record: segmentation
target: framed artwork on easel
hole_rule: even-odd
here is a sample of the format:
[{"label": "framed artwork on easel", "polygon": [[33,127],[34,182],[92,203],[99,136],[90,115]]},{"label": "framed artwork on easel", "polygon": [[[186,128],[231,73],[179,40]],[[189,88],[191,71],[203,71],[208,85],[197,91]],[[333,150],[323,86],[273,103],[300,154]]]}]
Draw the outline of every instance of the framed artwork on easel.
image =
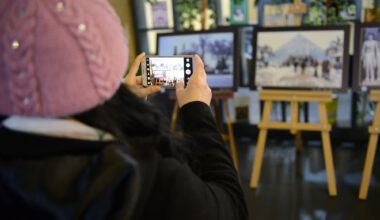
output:
[{"label": "framed artwork on easel", "polygon": [[330,90],[341,91],[347,89],[348,74],[349,26],[345,25],[335,26],[313,26],[293,27],[271,28],[255,28],[254,33],[254,45],[253,60],[255,61],[253,65],[253,74],[251,78],[251,88],[271,88],[294,89]]},{"label": "framed artwork on easel", "polygon": [[238,82],[238,52],[237,31],[233,28],[224,28],[219,30],[180,32],[161,34],[157,35],[157,55],[164,55],[168,56],[175,55],[187,55],[198,54],[202,59],[204,63],[208,81],[210,88],[217,89],[236,90]]},{"label": "framed artwork on easel", "polygon": [[380,23],[363,23],[361,24],[357,24],[356,29],[355,45],[354,60],[354,70],[353,74],[354,78],[353,84],[355,90],[359,90],[364,91],[375,88],[378,89],[380,88],[380,48],[379,44],[380,40]]}]

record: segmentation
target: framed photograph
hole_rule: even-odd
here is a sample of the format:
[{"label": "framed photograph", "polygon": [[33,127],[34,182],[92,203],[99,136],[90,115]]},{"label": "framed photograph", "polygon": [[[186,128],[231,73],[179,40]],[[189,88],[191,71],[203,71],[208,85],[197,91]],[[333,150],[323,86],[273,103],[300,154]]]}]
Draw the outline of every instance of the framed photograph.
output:
[{"label": "framed photograph", "polygon": [[360,24],[358,23],[356,27],[355,47],[354,56],[354,60],[353,85],[355,90],[360,90],[364,91],[368,89],[375,88],[380,88],[380,23],[366,23]]},{"label": "framed photograph", "polygon": [[252,71],[252,66],[253,60],[252,56],[253,52],[253,31],[255,27],[253,26],[243,26],[239,28],[240,50],[240,58],[241,56],[240,62],[241,64],[239,80],[240,78],[240,86],[243,87],[249,87],[250,83],[250,74]]},{"label": "framed photograph", "polygon": [[339,26],[318,26],[271,28],[254,28],[254,49],[253,58],[255,61],[253,67],[253,75],[251,78],[251,87],[294,89],[306,89],[343,91],[347,88],[348,76],[349,25],[341,25]]},{"label": "framed photograph", "polygon": [[248,0],[239,0],[241,1],[233,0],[235,1],[230,1],[230,16],[231,14],[230,20],[231,24],[247,24],[248,22]]},{"label": "framed photograph", "polygon": [[151,3],[153,28],[167,28],[169,27],[168,10],[167,6],[167,2],[153,2],[155,3]]},{"label": "framed photograph", "polygon": [[136,13],[140,15],[141,13],[141,20],[138,24],[138,28],[149,29],[167,29],[174,28],[174,22],[173,11],[172,9],[173,5],[172,1],[168,0],[153,1],[149,2],[150,1],[135,1],[136,7]]},{"label": "framed photograph", "polygon": [[268,4],[264,5],[264,9],[263,24],[264,27],[272,27],[295,26],[300,26],[302,23],[302,15],[307,12],[306,8],[307,9],[306,5],[303,3],[299,3],[295,4],[291,3],[285,3],[281,4]]},{"label": "framed photograph", "polygon": [[240,48],[238,48],[237,32],[235,28],[228,29],[230,30],[225,29],[206,31],[182,32],[177,33],[159,34],[157,37],[157,55],[187,55],[198,54],[202,59],[204,63],[208,81],[210,88],[215,89],[236,89],[238,80],[237,78],[238,66],[238,52]]}]

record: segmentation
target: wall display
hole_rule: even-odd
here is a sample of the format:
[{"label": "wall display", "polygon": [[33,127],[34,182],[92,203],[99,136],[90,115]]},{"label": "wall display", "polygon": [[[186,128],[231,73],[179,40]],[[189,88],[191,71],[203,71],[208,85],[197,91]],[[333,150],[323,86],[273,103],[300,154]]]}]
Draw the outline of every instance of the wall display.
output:
[{"label": "wall display", "polygon": [[168,12],[167,3],[165,2],[154,2],[156,3],[152,3],[152,8],[151,6],[152,12],[152,16],[153,28],[168,28],[169,26]]},{"label": "wall display", "polygon": [[[174,10],[175,8],[175,16],[176,30],[188,30],[186,31],[202,30],[202,20],[201,22],[202,14],[202,0],[173,0],[173,5],[175,5]],[[204,29],[210,29],[215,27],[216,25],[216,0],[207,0],[205,12],[205,25]]]},{"label": "wall display", "polygon": [[354,21],[359,19],[358,12],[361,10],[358,10],[359,6],[357,1],[355,0],[326,1],[324,0],[311,0],[308,4],[308,12],[304,19],[304,23],[310,25],[318,25],[335,24],[344,23],[348,21]]},{"label": "wall display", "polygon": [[254,33],[254,45],[255,51],[253,55],[255,62],[253,66],[254,70],[254,77],[251,77],[251,87],[258,87],[285,88],[310,89],[326,89],[343,90],[347,87],[348,59],[349,26],[333,26],[313,27],[309,26],[307,27],[267,28],[255,28]]},{"label": "wall display", "polygon": [[[216,4],[217,8],[217,26],[238,25],[245,25],[249,24],[253,25],[258,23],[258,9],[255,3],[256,0],[235,0],[231,1],[220,1]],[[244,13],[244,17],[240,17],[241,14],[238,8],[241,8]]]},{"label": "wall display", "polygon": [[217,88],[234,89],[236,88],[237,62],[238,64],[237,53],[238,50],[236,40],[237,35],[235,30],[224,30],[205,31],[199,32],[186,32],[163,34],[158,35],[157,40],[157,46],[158,44],[157,53],[159,55],[187,55],[198,54],[202,59],[204,63],[208,81],[210,87],[215,89]]},{"label": "wall display", "polygon": [[268,27],[292,26],[294,26],[294,14],[290,14],[288,8],[288,4],[277,4],[273,5],[267,4],[268,5],[264,5],[264,11],[263,26]]},{"label": "wall display", "polygon": [[357,25],[356,36],[354,58],[355,63],[354,68],[354,88],[357,90],[365,90],[368,88],[380,88],[380,23],[365,23]]},{"label": "wall display", "polygon": [[349,1],[344,1],[344,3],[340,6],[339,10],[339,14],[344,20],[348,21],[352,20],[356,20],[358,18],[357,14],[358,10],[357,11],[358,6],[356,1],[354,0],[347,0]]},{"label": "wall display", "polygon": [[368,0],[362,0],[362,21],[367,22],[380,22],[380,1]]},{"label": "wall display", "polygon": [[136,6],[137,13],[142,13],[146,16],[141,16],[142,18],[140,23],[142,23],[137,26],[148,29],[161,28],[173,28],[174,26],[172,5],[172,1],[170,0],[158,0],[156,1],[142,1],[138,3],[134,3],[137,5]]},{"label": "wall display", "polygon": [[230,3],[231,5],[230,10],[230,20],[231,24],[247,24],[248,22],[248,0],[234,0]]},{"label": "wall display", "polygon": [[271,27],[294,26],[300,26],[302,23],[302,15],[307,12],[307,8],[305,4],[301,3],[294,4],[292,3],[285,3],[281,4],[268,4],[264,5],[263,26],[267,27]]}]

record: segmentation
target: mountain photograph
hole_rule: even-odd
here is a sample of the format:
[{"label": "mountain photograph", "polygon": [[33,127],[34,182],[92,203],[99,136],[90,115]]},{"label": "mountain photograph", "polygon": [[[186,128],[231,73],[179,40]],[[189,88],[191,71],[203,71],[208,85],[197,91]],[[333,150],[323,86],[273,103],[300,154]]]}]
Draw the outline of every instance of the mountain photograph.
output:
[{"label": "mountain photograph", "polygon": [[255,77],[255,86],[262,87],[304,88],[322,88],[332,89],[341,87],[343,78],[343,72],[344,30],[318,30],[298,31],[291,30],[289,31],[265,31],[257,33]]}]

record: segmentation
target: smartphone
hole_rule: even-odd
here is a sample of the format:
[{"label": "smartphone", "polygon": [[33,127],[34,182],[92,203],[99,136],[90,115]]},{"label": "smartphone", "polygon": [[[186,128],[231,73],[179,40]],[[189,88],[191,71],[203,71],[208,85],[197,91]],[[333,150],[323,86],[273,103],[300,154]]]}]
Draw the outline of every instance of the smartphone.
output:
[{"label": "smartphone", "polygon": [[181,55],[177,56],[145,56],[145,59],[141,62],[142,78],[142,83],[144,87],[155,85],[171,88],[175,86],[178,81],[183,81],[186,86],[189,79],[193,73],[193,62],[194,58],[193,55]]}]

